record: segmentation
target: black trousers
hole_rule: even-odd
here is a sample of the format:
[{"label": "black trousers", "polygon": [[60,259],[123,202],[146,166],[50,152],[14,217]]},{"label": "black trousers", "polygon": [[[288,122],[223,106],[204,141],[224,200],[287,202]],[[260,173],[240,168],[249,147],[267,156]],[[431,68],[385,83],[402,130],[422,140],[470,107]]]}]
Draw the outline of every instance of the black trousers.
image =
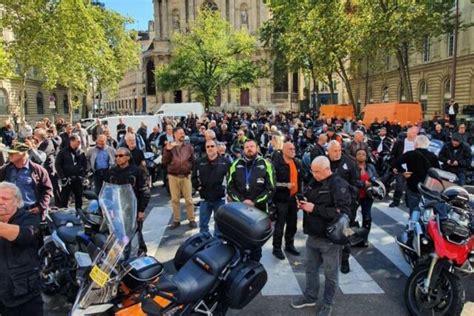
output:
[{"label": "black trousers", "polygon": [[7,307],[0,304],[0,316],[21,316],[25,315],[32,316],[43,316],[43,302],[40,294],[31,300],[21,305],[13,307]]},{"label": "black trousers", "polygon": [[[358,226],[358,223],[356,223],[356,219],[358,206],[358,202],[357,197],[351,197],[350,215],[350,219],[349,226],[352,227]],[[342,261],[348,261],[350,256],[351,250],[351,246],[352,245],[348,244],[342,248],[341,257]]]},{"label": "black trousers", "polygon": [[69,198],[72,191],[73,195],[74,193],[75,201],[75,207],[78,208],[82,208],[83,185],[81,178],[75,178],[70,180],[70,181],[66,186],[62,187],[61,197],[62,203],[61,207],[68,207]]},{"label": "black trousers", "polygon": [[273,236],[273,247],[279,249],[282,247],[283,234],[285,238],[285,246],[294,246],[294,237],[296,233],[297,229],[297,214],[298,210],[295,197],[291,197],[288,202],[275,202],[276,209],[277,215]]},{"label": "black trousers", "polygon": [[94,189],[97,195],[99,195],[101,189],[104,181],[106,178],[107,170],[109,169],[101,169],[99,170],[95,170],[94,175]]},{"label": "black trousers", "polygon": [[393,196],[393,202],[397,204],[399,204],[402,198],[403,194],[406,189],[406,180],[402,173],[398,173],[395,177],[395,190]]},{"label": "black trousers", "polygon": [[58,207],[60,207],[62,202],[61,193],[61,188],[59,185],[59,181],[58,177],[56,173],[49,172],[50,179],[53,187],[54,205]]}]

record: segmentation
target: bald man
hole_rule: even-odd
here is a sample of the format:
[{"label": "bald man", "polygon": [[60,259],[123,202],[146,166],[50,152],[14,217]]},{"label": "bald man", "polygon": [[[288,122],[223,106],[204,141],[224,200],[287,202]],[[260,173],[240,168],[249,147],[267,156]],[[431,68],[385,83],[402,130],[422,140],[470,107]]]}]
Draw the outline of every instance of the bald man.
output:
[{"label": "bald man", "polygon": [[349,184],[339,176],[331,171],[331,165],[329,159],[323,155],[314,159],[311,165],[311,171],[313,179],[305,190],[305,200],[300,200],[298,205],[304,212],[304,218],[303,223],[304,233],[308,235],[305,253],[306,286],[302,296],[297,298],[290,303],[293,308],[315,306],[320,286],[319,271],[322,267],[325,277],[324,291],[318,315],[330,315],[338,285],[341,246],[333,243],[328,239],[326,233],[328,225],[342,213],[350,215],[350,195]]}]

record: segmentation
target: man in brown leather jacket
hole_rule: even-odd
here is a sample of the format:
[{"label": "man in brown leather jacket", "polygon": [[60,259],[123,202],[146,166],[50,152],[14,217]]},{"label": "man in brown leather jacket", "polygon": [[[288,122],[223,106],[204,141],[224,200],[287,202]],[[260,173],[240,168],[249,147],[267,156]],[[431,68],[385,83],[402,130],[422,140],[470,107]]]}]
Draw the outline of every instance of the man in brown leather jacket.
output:
[{"label": "man in brown leather jacket", "polygon": [[163,154],[162,162],[167,168],[173,214],[173,223],[170,229],[174,229],[180,226],[181,219],[180,200],[182,196],[185,200],[185,204],[190,228],[196,228],[197,226],[194,216],[194,207],[192,197],[192,188],[191,175],[193,168],[195,159],[194,154],[194,150],[191,144],[184,144],[185,133],[182,127],[176,127],[174,133],[175,141],[170,143],[166,144]]}]

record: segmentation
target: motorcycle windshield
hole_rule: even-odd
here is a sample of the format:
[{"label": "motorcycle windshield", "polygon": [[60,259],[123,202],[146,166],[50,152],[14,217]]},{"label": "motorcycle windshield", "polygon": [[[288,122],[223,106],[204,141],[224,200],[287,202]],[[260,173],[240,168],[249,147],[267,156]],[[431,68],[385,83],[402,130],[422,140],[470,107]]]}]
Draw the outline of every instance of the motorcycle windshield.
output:
[{"label": "motorcycle windshield", "polygon": [[71,316],[86,315],[104,312],[113,306],[110,302],[116,295],[118,286],[121,278],[122,269],[120,262],[126,258],[126,254],[132,251],[133,246],[131,242],[136,231],[137,201],[131,185],[120,185],[104,183],[99,196],[99,203],[106,219],[109,230],[109,235],[106,243],[104,247],[94,260],[92,268],[88,276],[82,283],[76,298],[75,303],[71,312]]},{"label": "motorcycle windshield", "polygon": [[107,183],[104,183],[99,196],[99,202],[102,210],[107,220],[109,231],[114,234],[117,239],[126,245],[131,240],[136,230],[137,202],[135,194],[131,185],[119,185]]}]

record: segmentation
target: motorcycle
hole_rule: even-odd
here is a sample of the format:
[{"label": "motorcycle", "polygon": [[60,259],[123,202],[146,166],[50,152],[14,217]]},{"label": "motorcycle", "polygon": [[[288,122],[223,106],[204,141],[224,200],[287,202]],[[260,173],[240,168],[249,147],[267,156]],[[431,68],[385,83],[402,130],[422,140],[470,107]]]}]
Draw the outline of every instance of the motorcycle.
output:
[{"label": "motorcycle", "polygon": [[[103,228],[101,228],[102,218],[99,211],[92,200],[86,212],[79,209],[69,209],[45,210],[45,223],[42,227],[45,238],[44,243],[38,253],[41,261],[40,272],[40,285],[43,292],[48,295],[64,295],[69,301],[73,301],[76,295],[78,288],[76,277],[78,266],[87,264],[89,257],[93,256],[97,253],[97,249],[102,246],[105,234]],[[85,197],[91,200],[93,197],[86,192]]]},{"label": "motorcycle", "polygon": [[161,151],[157,145],[151,142],[150,146],[152,151],[150,152],[146,152],[144,153],[146,165],[150,179],[149,183],[152,184],[157,181],[158,175],[160,173],[161,165],[162,155]]},{"label": "motorcycle", "polygon": [[464,290],[459,279],[474,273],[474,235],[473,220],[474,216],[468,191],[454,184],[457,180],[456,176],[447,172],[432,168],[428,172],[425,181],[418,186],[422,199],[420,206],[420,211],[414,211],[411,215],[410,221],[405,232],[396,239],[405,258],[413,266],[413,271],[407,281],[404,293],[405,302],[411,315],[439,314],[460,315],[464,304]]}]

